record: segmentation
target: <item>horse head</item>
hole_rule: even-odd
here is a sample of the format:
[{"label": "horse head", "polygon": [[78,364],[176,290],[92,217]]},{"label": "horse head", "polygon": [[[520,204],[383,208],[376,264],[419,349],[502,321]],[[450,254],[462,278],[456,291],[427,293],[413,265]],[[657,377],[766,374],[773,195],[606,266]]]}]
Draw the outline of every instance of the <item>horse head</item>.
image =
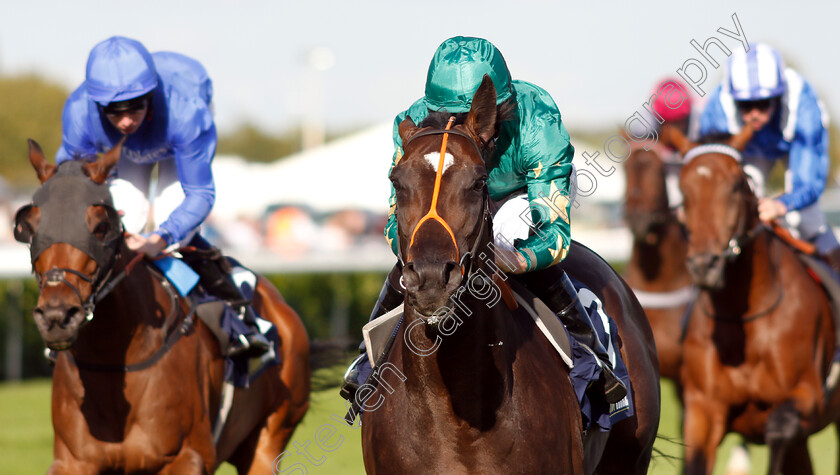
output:
[{"label": "horse head", "polygon": [[17,211],[14,222],[14,235],[17,240],[30,245],[31,263],[41,291],[32,315],[46,345],[53,350],[67,349],[76,341],[79,329],[92,318],[94,302],[98,292],[107,280],[122,241],[122,226],[105,181],[110,171],[119,159],[122,140],[111,150],[92,163],[71,160],[57,166],[48,162],[38,144],[29,140],[29,158],[41,183],[31,203]]},{"label": "horse head", "polygon": [[624,213],[628,225],[636,241],[654,244],[658,234],[657,230],[665,224],[670,216],[670,212],[665,179],[666,172],[665,163],[655,151],[639,149],[632,152],[625,164],[626,183]]},{"label": "horse head", "polygon": [[435,112],[418,127],[408,116],[399,126],[404,152],[390,174],[396,196],[400,256],[404,263],[403,271],[407,302],[427,323],[436,324],[435,312],[446,306],[450,297],[469,275],[472,268],[477,265],[479,249],[484,249],[490,238],[487,179],[488,173],[484,159],[492,150],[497,120],[496,92],[490,77],[486,76],[473,97],[470,111],[465,115],[451,116]]},{"label": "horse head", "polygon": [[684,199],[685,223],[689,236],[687,266],[695,284],[708,289],[719,290],[725,285],[724,272],[726,263],[735,259],[740,255],[742,246],[747,245],[756,234],[758,224],[757,201],[740,163],[742,150],[754,132],[748,125],[737,135],[702,145],[687,140],[678,130],[671,128],[662,134],[685,156],[685,163],[680,176],[680,186]]}]

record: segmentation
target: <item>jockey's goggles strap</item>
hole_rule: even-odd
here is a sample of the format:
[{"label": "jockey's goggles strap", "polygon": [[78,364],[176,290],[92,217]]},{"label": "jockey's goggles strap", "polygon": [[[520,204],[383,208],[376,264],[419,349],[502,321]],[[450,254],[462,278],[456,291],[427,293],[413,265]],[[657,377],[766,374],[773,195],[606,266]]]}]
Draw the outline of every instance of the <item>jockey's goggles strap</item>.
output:
[{"label": "jockey's goggles strap", "polygon": [[[436,207],[439,194],[443,171],[448,138],[449,134],[445,132],[443,135],[439,161],[436,172],[435,182],[430,209],[420,220],[413,231],[409,245],[409,252],[408,261],[412,260],[410,254],[418,229],[427,221],[432,220],[439,222],[449,234],[455,246],[456,257],[461,255],[458,246],[457,241],[451,228],[437,212]],[[446,131],[449,131],[455,119],[451,116],[445,128]]]}]

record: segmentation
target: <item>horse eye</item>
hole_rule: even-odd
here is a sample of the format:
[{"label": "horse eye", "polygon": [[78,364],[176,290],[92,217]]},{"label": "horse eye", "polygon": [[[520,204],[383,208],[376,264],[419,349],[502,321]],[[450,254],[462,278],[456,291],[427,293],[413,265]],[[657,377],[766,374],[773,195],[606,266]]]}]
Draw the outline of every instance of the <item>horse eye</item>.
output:
[{"label": "horse eye", "polygon": [[101,238],[110,230],[110,224],[106,221],[105,221],[98,223],[94,230],[93,234]]},{"label": "horse eye", "polygon": [[481,177],[475,181],[472,187],[473,191],[483,191],[486,186],[487,178],[485,177]]}]

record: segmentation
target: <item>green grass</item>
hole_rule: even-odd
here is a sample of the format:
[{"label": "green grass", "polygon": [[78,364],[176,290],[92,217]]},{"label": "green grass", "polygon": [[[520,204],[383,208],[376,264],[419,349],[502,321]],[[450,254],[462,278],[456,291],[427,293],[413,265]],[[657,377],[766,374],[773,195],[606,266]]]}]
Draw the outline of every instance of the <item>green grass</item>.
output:
[{"label": "green grass", "polygon": [[[50,418],[50,383],[47,379],[20,383],[0,385],[0,457],[3,474],[44,474],[52,458],[52,428]],[[293,436],[282,467],[290,473],[304,473],[292,469],[296,463],[304,466],[308,473],[327,473],[331,475],[358,474],[363,473],[359,430],[347,426],[333,419],[343,416],[345,408],[334,387],[313,393],[309,412]],[[671,383],[663,382],[662,389],[663,401],[659,440],[655,446],[665,455],[657,456],[651,465],[650,474],[665,475],[681,473],[680,409]],[[836,474],[838,443],[835,430],[828,428],[810,439],[809,445],[816,474]],[[751,474],[766,474],[768,459],[768,448],[761,446],[750,446],[752,461]],[[722,474],[728,452],[738,441],[738,437],[730,434],[725,440],[719,451],[715,474]],[[318,373],[319,379],[334,378],[338,370],[334,369],[328,373]],[[328,453],[316,445],[316,433],[324,445],[333,446]],[[226,464],[218,473],[228,475],[236,472]]]}]

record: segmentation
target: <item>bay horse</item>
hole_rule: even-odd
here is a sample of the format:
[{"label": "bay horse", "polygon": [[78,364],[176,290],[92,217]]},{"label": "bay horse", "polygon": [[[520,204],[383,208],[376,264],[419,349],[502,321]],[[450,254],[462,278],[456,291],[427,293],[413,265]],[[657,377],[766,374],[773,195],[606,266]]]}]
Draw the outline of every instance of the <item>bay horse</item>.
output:
[{"label": "bay horse", "polygon": [[[464,121],[444,130],[442,124],[420,128],[409,117],[398,126],[405,152],[390,174],[396,191],[400,251],[405,260],[403,267],[405,290],[404,317],[385,363],[373,373],[381,385],[363,395],[362,440],[365,467],[368,473],[626,473],[646,474],[658,425],[660,405],[658,375],[653,339],[644,314],[627,286],[605,261],[584,246],[574,243],[562,266],[603,300],[605,311],[615,318],[623,345],[621,350],[631,376],[636,415],[615,424],[609,434],[593,429],[584,437],[579,404],[569,377],[569,369],[523,307],[512,304],[503,277],[490,278],[494,270],[485,156],[497,125],[496,92],[490,77],[484,77]],[[441,318],[441,309],[452,310]]]},{"label": "bay horse", "polygon": [[805,474],[813,473],[806,438],[840,417],[839,393],[826,388],[826,374],[835,351],[834,328],[828,298],[792,249],[768,232],[758,219],[757,199],[740,164],[740,152],[753,133],[747,125],[742,132],[723,143],[698,146],[671,128],[668,140],[687,156],[680,179],[689,239],[687,265],[695,283],[702,289],[689,320],[684,344],[681,377],[684,411],[685,474],[712,474],[717,447],[727,432],[738,432],[750,443],[766,443],[770,449],[769,473]]},{"label": "bay horse", "polygon": [[632,151],[625,163],[626,185],[624,207],[624,216],[633,238],[631,257],[623,274],[624,279],[633,290],[644,310],[652,328],[657,350],[661,375],[678,383],[682,354],[680,341],[682,332],[681,323],[693,292],[691,277],[686,267],[687,240],[683,228],[670,204],[666,181],[667,167],[681,166],[663,159],[660,151],[638,148]]},{"label": "bay horse", "polygon": [[276,325],[280,336],[282,363],[264,371],[247,389],[235,388],[225,426],[214,443],[214,427],[223,401],[224,361],[216,338],[154,266],[133,256],[125,244],[120,221],[104,182],[120,155],[122,142],[91,164],[72,160],[57,166],[47,162],[38,144],[30,140],[29,158],[42,184],[32,204],[21,209],[16,217],[15,238],[31,244],[33,269],[41,289],[33,315],[46,346],[57,351],[52,386],[52,421],[54,429],[54,460],[48,474],[127,473],[200,474],[213,472],[223,461],[229,461],[242,473],[273,473],[272,462],[281,452],[308,408],[310,387],[309,342],[301,320],[266,279],[259,275],[253,304],[259,314]]}]

